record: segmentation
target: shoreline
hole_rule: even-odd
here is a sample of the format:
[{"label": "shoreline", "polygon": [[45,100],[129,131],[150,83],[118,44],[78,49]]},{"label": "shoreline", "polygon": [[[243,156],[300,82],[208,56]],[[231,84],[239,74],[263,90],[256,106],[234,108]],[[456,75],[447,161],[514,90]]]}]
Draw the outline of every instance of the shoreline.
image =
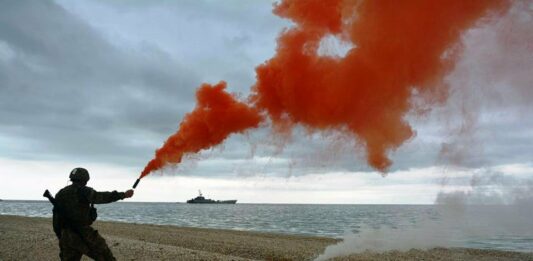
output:
[{"label": "shoreline", "polygon": [[[435,206],[435,203],[421,203],[417,204],[405,203],[352,203],[292,203],[288,202],[284,203],[257,202],[242,202],[238,201],[235,205],[321,205],[344,206]],[[126,201],[114,202],[122,204],[125,203],[145,203],[182,204],[190,204],[185,201],[137,201],[130,200]],[[50,202],[46,199],[42,199],[1,199],[0,200],[8,202]]]},{"label": "shoreline", "polygon": [[[105,221],[98,221],[93,225],[105,239],[118,260],[311,260],[323,252],[326,247],[341,241],[337,239],[323,237],[294,235],[220,229],[180,227],[169,225],[158,225]],[[58,260],[58,251],[57,240],[53,232],[50,218],[0,215],[0,260]],[[344,257],[337,258],[333,260],[468,260],[533,260],[533,253],[527,253],[491,250],[467,249],[454,249],[437,248],[429,250],[390,251],[379,253],[369,251]]]}]

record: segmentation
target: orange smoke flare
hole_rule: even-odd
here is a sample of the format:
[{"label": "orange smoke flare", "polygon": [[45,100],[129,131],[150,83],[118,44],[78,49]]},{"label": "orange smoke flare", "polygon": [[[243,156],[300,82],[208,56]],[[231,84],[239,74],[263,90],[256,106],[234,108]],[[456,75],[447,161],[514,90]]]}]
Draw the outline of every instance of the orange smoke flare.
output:
[{"label": "orange smoke flare", "polygon": [[[465,0],[442,1],[413,0],[403,1],[377,0],[357,1],[335,0],[308,0],[304,1],[287,0],[275,6],[274,12],[295,22],[296,26],[283,32],[279,38],[276,56],[256,68],[257,82],[253,90],[253,98],[257,107],[268,112],[274,124],[286,129],[295,124],[301,124],[312,130],[334,129],[347,130],[365,143],[368,163],[377,170],[384,171],[392,164],[387,154],[416,134],[403,118],[411,108],[410,99],[413,91],[431,95],[433,100],[445,100],[447,92],[442,80],[453,64],[453,56],[448,54],[448,60],[444,60],[445,52],[456,45],[462,32],[490,10],[504,10],[507,2],[495,0]],[[319,55],[320,41],[327,36],[334,36],[355,46],[343,58]]]},{"label": "orange smoke flare", "polygon": [[[285,0],[275,6],[274,13],[294,21],[295,26],[282,32],[278,40],[277,52],[275,56],[256,68],[257,82],[253,87],[251,97],[254,107],[238,101],[224,90],[224,81],[214,86],[203,84],[197,93],[198,104],[194,111],[186,115],[176,134],[170,136],[142,172],[141,177],[170,163],[180,163],[185,153],[195,153],[219,144],[231,134],[257,127],[262,120],[259,112],[266,111],[278,130],[289,130],[293,125],[300,124],[312,130],[330,130],[348,131],[365,144],[368,164],[380,171],[386,171],[391,164],[388,154],[416,134],[403,118],[412,107],[411,96],[415,92],[431,97],[429,102],[446,100],[447,90],[442,78],[451,70],[456,58],[457,43],[462,33],[490,11],[504,11],[509,4],[509,0],[456,0],[438,1],[416,0],[399,1],[383,0]],[[319,51],[322,39],[333,36],[354,46],[343,57],[321,55]]]},{"label": "orange smoke flare", "polygon": [[209,148],[219,144],[225,140],[230,134],[242,132],[247,129],[252,128],[257,128],[262,119],[257,110],[244,103],[237,101],[235,97],[224,91],[227,83],[221,82],[215,85],[203,84],[196,93],[197,103],[196,107],[193,111],[186,115],[180,125],[178,132],[169,137],[162,147],[156,151],[155,158],[150,161],[142,172],[140,178],[144,177],[152,171],[162,168],[166,163],[180,163],[185,153],[196,153],[203,149]]}]

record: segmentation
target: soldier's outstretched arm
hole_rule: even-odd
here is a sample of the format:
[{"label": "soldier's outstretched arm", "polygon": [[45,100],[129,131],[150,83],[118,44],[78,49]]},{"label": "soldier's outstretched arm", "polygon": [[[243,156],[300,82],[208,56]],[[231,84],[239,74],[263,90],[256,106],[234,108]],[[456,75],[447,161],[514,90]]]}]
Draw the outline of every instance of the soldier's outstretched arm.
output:
[{"label": "soldier's outstretched arm", "polygon": [[89,187],[85,187],[84,189],[84,193],[86,197],[90,203],[98,204],[102,204],[114,202],[120,200],[131,197],[134,193],[132,191],[120,192],[115,191],[109,192],[99,192]]}]

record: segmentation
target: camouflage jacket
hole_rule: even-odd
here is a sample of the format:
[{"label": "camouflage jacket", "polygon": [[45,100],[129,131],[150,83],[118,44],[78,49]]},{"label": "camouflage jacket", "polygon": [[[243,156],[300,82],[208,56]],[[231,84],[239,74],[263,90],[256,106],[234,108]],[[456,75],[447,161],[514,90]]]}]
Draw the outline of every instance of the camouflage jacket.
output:
[{"label": "camouflage jacket", "polygon": [[125,193],[116,191],[108,192],[98,192],[90,187],[77,185],[78,184],[72,184],[58,191],[55,197],[57,203],[62,210],[63,221],[68,221],[70,226],[74,226],[78,227],[91,225],[93,222],[90,217],[90,204],[102,204],[109,203],[124,199]]}]

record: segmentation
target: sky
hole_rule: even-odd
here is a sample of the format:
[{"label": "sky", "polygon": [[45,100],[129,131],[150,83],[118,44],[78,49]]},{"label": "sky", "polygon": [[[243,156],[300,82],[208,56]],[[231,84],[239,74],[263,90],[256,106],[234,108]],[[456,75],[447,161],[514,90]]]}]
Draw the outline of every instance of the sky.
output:
[{"label": "sky", "polygon": [[[68,183],[68,173],[75,167],[86,167],[92,175],[88,185],[100,191],[129,189],[145,165],[170,134],[174,133],[185,114],[195,108],[195,89],[202,83],[228,82],[228,90],[246,98],[255,80],[255,68],[275,54],[277,36],[292,23],[272,14],[273,1],[107,1],[29,0],[25,1],[0,1],[0,154],[0,199],[40,199],[45,188],[55,192]],[[432,204],[440,191],[471,190],[473,178],[497,173],[513,180],[503,186],[519,186],[533,180],[533,120],[532,116],[533,78],[530,71],[533,66],[533,3],[516,0],[507,13],[497,19],[478,24],[462,35],[463,53],[446,79],[450,87],[450,96],[444,104],[434,105],[422,114],[413,112],[405,117],[416,132],[416,136],[389,154],[394,164],[386,174],[377,172],[366,165],[363,149],[351,138],[329,132],[311,132],[299,127],[288,142],[275,135],[266,127],[230,137],[223,145],[188,156],[179,166],[170,166],[143,178],[131,201],[182,202],[197,195],[199,189],[205,196],[217,199],[236,199],[244,203]],[[320,49],[340,56],[350,47],[333,39],[326,39]],[[498,193],[499,187],[489,193]]]}]

